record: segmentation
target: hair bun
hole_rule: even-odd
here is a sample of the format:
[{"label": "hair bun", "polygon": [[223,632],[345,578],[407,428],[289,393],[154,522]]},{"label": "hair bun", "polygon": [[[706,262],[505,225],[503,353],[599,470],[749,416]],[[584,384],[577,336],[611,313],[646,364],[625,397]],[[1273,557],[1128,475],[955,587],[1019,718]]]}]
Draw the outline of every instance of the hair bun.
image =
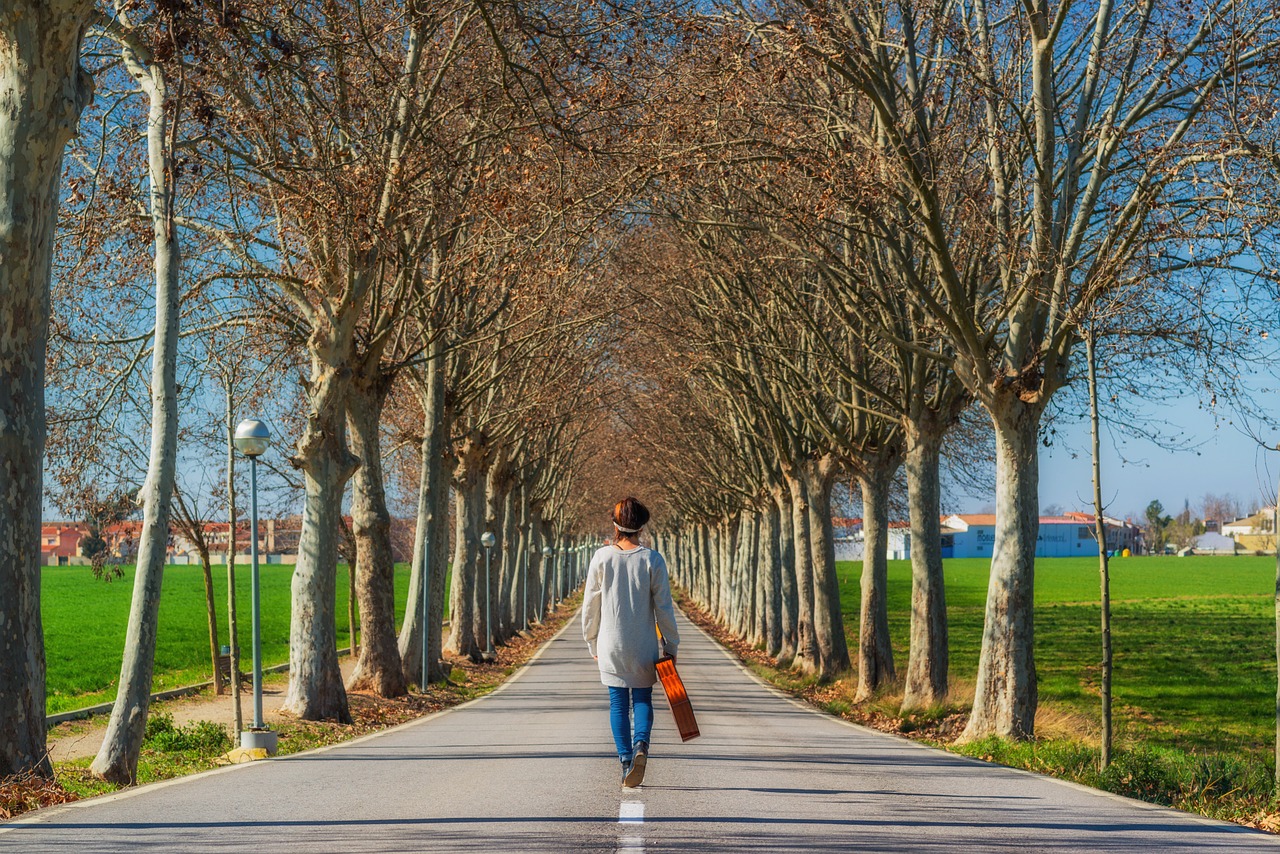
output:
[{"label": "hair bun", "polygon": [[650,519],[650,514],[647,508],[639,501],[633,497],[626,497],[617,503],[614,508],[612,521],[619,532],[631,534],[638,533]]}]

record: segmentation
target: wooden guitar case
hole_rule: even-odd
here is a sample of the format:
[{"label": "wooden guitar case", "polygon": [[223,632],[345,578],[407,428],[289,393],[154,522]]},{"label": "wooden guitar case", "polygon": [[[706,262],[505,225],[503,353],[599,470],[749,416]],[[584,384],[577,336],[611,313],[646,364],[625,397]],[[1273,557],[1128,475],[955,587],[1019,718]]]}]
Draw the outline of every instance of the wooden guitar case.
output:
[{"label": "wooden guitar case", "polygon": [[662,684],[683,742],[700,736],[695,716],[685,688],[672,659],[669,655],[663,655],[656,663],[657,674]]}]

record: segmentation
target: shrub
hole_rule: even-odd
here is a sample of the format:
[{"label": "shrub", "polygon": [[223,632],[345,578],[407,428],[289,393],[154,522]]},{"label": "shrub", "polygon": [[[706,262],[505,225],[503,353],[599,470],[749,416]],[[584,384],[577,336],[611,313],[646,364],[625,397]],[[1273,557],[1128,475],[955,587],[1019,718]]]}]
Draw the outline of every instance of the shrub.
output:
[{"label": "shrub", "polygon": [[1129,750],[1117,751],[1110,766],[1100,775],[1099,786],[1105,790],[1154,803],[1171,805],[1178,800],[1182,792],[1177,769],[1172,762],[1167,762],[1159,752],[1145,747],[1139,747]]},{"label": "shrub", "polygon": [[231,748],[231,739],[225,727],[211,721],[199,721],[180,726],[176,725],[171,714],[167,712],[161,712],[151,716],[148,720],[143,746],[156,751],[168,753],[187,752],[203,755],[212,755],[224,752]]}]

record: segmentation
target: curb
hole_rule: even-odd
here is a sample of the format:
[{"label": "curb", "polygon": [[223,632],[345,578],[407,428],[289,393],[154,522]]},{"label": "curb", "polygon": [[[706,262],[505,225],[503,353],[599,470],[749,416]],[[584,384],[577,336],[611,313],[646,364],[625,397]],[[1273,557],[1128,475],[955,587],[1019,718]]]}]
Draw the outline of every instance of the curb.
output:
[{"label": "curb", "polygon": [[[111,712],[116,702],[112,701],[96,705],[46,716],[46,726],[50,727],[63,723]],[[202,682],[150,694],[150,702],[172,699],[197,693],[214,685],[213,680]],[[263,675],[289,671],[288,662],[263,669]],[[349,647],[336,650],[338,656],[351,653]]]}]

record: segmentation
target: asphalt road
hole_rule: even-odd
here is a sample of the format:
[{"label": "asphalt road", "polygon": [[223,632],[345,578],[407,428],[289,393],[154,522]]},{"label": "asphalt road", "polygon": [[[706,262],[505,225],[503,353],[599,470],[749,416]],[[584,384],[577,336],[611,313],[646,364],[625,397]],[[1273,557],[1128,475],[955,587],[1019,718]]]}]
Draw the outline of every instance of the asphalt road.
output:
[{"label": "asphalt road", "polygon": [[505,851],[605,852],[722,851],[730,852],[837,851],[1225,851],[1280,850],[1278,838],[937,751],[818,715],[757,683],[686,621],[679,665],[698,715],[703,737],[681,745],[664,700],[655,698],[658,718],[646,781],[642,789],[621,790],[608,724],[607,697],[574,622],[523,672],[487,698],[374,737],[310,753],[225,769],[37,813],[0,826],[0,851],[259,851],[300,852]]}]

